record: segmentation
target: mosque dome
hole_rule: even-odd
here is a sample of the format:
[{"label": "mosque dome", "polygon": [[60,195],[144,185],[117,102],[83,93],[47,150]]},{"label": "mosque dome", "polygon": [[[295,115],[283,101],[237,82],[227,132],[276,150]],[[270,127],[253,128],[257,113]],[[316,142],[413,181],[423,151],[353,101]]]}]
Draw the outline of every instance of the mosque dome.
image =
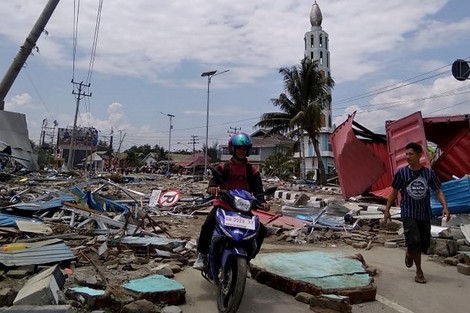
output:
[{"label": "mosque dome", "polygon": [[322,14],[320,9],[318,5],[315,0],[315,2],[312,6],[312,8],[310,14],[310,22],[312,27],[319,26],[321,26],[322,20]]}]

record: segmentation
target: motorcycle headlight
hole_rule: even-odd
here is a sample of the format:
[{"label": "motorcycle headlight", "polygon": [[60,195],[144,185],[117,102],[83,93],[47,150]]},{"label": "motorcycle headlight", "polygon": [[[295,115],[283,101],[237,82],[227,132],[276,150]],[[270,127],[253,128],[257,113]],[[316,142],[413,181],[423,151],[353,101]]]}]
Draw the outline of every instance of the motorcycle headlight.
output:
[{"label": "motorcycle headlight", "polygon": [[251,201],[235,196],[234,199],[235,207],[239,210],[243,212],[249,212],[251,207]]}]

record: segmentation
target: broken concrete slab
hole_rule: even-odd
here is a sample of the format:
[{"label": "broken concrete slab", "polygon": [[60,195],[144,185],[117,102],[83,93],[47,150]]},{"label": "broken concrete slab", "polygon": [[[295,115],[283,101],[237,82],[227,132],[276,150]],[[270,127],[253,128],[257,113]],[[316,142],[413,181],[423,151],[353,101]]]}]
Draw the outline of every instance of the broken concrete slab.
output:
[{"label": "broken concrete slab", "polygon": [[155,303],[162,302],[166,304],[178,305],[185,302],[185,294],[186,292],[184,286],[178,282],[161,275],[152,275],[140,279],[132,280],[122,285],[122,287],[131,292],[136,298],[149,300]]},{"label": "broken concrete slab", "polygon": [[327,294],[335,294],[348,296],[352,304],[375,300],[376,288],[372,283],[372,279],[361,262],[353,258],[340,253],[330,253],[319,251],[308,251],[304,252],[276,253],[259,254],[252,262],[250,270],[253,278],[260,282],[290,294],[294,295],[300,292],[306,292],[314,295]]},{"label": "broken concrete slab", "polygon": [[93,308],[104,308],[108,306],[110,299],[106,296],[106,292],[103,290],[86,287],[74,287],[67,289],[66,294],[69,298],[75,299],[79,299],[81,298],[85,300],[86,305]]},{"label": "broken concrete slab", "polygon": [[58,304],[59,300],[58,291],[60,290],[58,285],[53,275],[44,276],[39,273],[40,277],[36,280],[34,276],[31,282],[27,282],[19,292],[15,299],[13,303],[15,305],[41,305]]}]

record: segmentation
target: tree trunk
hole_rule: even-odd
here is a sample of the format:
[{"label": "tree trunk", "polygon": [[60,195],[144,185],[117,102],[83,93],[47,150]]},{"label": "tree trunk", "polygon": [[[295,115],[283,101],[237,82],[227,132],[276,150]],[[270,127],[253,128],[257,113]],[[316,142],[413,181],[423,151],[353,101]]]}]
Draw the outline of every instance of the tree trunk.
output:
[{"label": "tree trunk", "polygon": [[319,171],[319,175],[317,178],[317,184],[321,185],[325,185],[326,183],[326,175],[324,166],[323,162],[319,145],[319,142],[315,137],[312,141],[314,148],[318,166]]}]

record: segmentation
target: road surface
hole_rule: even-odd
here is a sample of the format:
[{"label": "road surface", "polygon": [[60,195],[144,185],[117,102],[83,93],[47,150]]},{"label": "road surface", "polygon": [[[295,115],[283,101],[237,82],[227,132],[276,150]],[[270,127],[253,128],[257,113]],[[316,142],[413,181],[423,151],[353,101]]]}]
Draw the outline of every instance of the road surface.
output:
[{"label": "road surface", "polygon": [[[466,312],[469,306],[467,300],[470,288],[470,277],[458,273],[456,267],[443,264],[434,260],[429,256],[423,256],[423,270],[428,281],[427,285],[414,283],[414,269],[407,269],[404,264],[404,248],[387,248],[380,246],[374,246],[370,251],[354,249],[349,246],[339,248],[335,247],[322,248],[268,245],[263,246],[263,252],[288,250],[289,251],[312,249],[336,251],[340,249],[351,255],[361,253],[370,267],[377,269],[378,274],[374,277],[377,288],[377,301],[353,305],[352,313],[415,313]],[[294,297],[261,284],[249,278],[245,290],[245,296],[239,309],[239,313],[289,313],[312,312],[307,304],[297,302]],[[184,313],[196,313],[217,312],[216,299],[216,288],[203,279],[199,272],[188,267],[186,270],[176,275],[176,279],[186,287],[186,304],[181,306]]]}]

